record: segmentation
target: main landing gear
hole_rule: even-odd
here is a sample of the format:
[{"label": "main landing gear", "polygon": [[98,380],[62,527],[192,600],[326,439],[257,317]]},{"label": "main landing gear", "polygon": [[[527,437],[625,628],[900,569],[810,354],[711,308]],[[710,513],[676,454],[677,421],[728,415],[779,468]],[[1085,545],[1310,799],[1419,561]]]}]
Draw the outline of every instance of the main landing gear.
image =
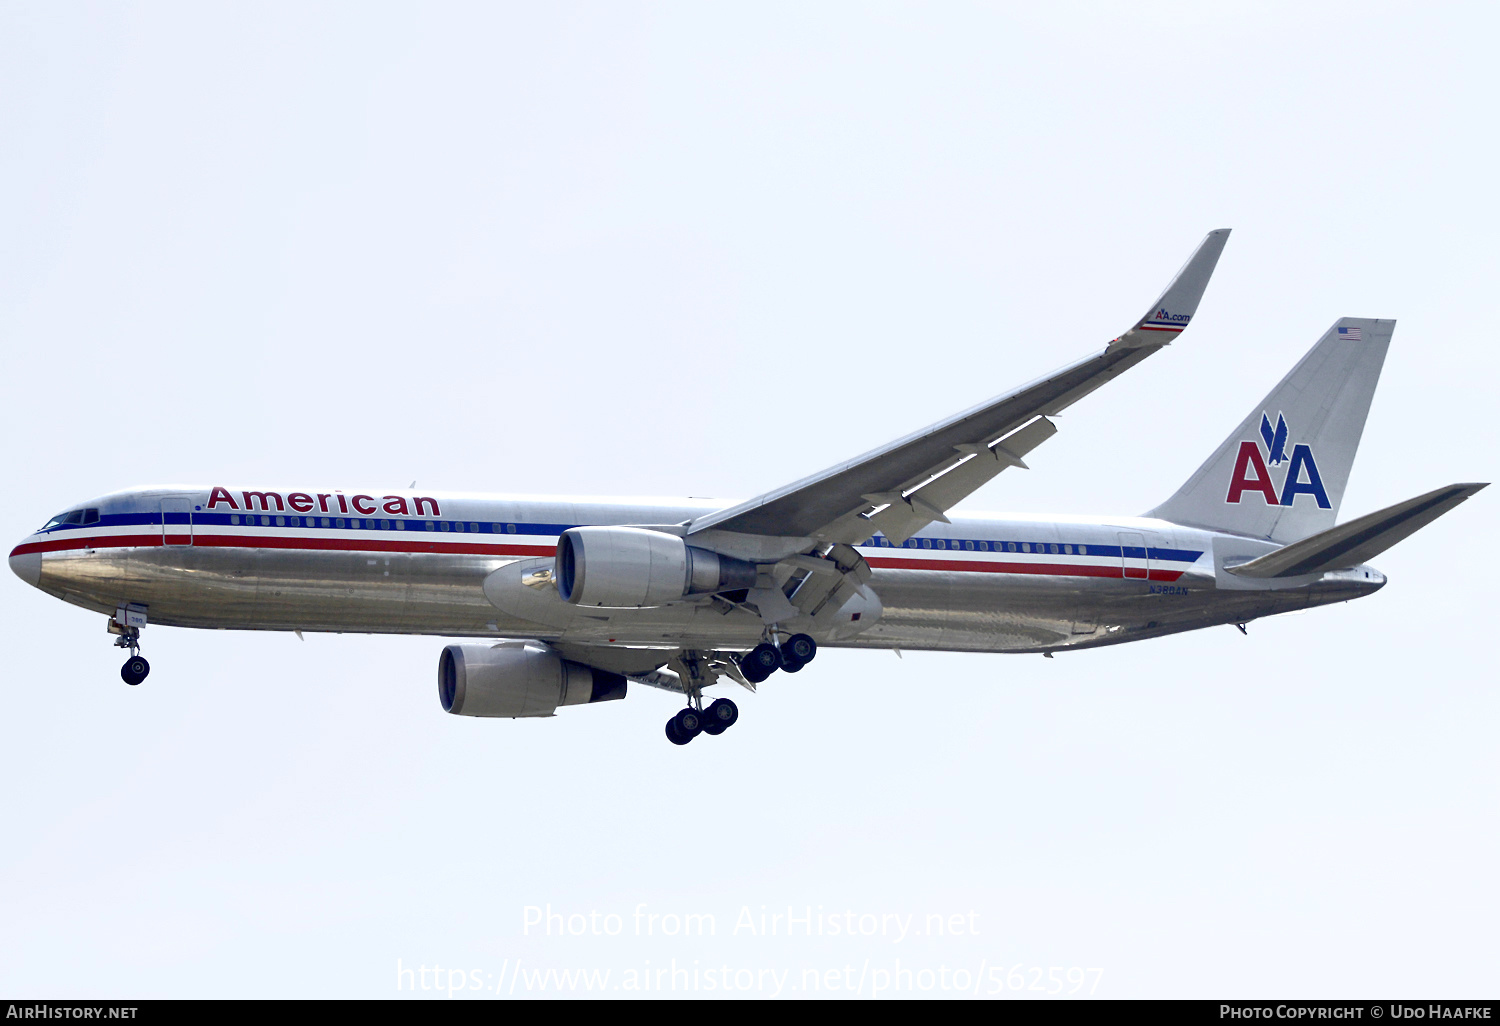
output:
[{"label": "main landing gear", "polygon": [[129,649],[130,655],[120,670],[121,677],[128,685],[137,686],[149,675],[150,666],[147,660],[139,654],[141,629],[146,623],[145,607],[132,605],[121,606],[107,624],[109,633],[116,635],[115,647]]},{"label": "main landing gear", "polygon": [[704,705],[703,688],[711,686],[724,672],[736,677],[733,664],[725,665],[729,657],[693,650],[684,650],[671,664],[689,704],[668,721],[665,730],[667,738],[676,745],[686,745],[701,733],[718,736],[737,722],[739,714],[736,704],[727,698],[720,698]]},{"label": "main landing gear", "polygon": [[700,733],[715,735],[721,734],[738,720],[738,708],[734,702],[726,698],[718,698],[700,711],[690,706],[681,710],[666,723],[666,735],[673,744],[686,745]]},{"label": "main landing gear", "polygon": [[777,670],[794,673],[801,669],[815,657],[818,648],[815,640],[807,634],[795,634],[779,645],[773,642],[763,642],[740,659],[740,670],[747,680],[754,684],[761,683]]},{"label": "main landing gear", "polygon": [[[675,745],[686,745],[701,733],[717,735],[734,725],[739,715],[736,703],[726,698],[716,699],[705,706],[702,699],[702,688],[711,685],[719,674],[727,672],[734,677],[733,667],[717,666],[701,652],[686,651],[672,664],[690,704],[668,720],[665,729],[666,737]],[[759,684],[777,670],[796,673],[814,658],[818,647],[816,641],[808,634],[795,634],[783,640],[773,629],[767,633],[768,639],[738,659],[738,675],[751,685]]]}]

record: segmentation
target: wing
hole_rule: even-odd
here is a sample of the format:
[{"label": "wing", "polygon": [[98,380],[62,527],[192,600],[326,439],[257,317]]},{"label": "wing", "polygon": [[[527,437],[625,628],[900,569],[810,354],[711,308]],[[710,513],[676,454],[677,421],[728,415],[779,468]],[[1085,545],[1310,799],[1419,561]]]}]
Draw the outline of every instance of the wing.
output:
[{"label": "wing", "polygon": [[807,539],[822,543],[857,544],[880,532],[897,545],[934,520],[946,521],[946,511],[1008,467],[1026,467],[1023,457],[1057,430],[1047,419],[1170,343],[1190,322],[1229,235],[1228,228],[1210,232],[1147,314],[1105,348],[1047,376],[823,472],[693,521],[689,534],[707,531]]}]

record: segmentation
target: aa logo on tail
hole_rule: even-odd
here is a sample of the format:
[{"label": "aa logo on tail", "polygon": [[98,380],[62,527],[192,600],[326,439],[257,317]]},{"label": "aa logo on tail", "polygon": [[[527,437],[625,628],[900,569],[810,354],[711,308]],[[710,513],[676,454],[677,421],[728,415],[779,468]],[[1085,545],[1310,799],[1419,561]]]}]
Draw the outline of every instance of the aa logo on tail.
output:
[{"label": "aa logo on tail", "polygon": [[[1298,494],[1312,495],[1321,509],[1331,508],[1312,449],[1309,445],[1298,443],[1293,446],[1289,456],[1286,451],[1289,430],[1283,415],[1279,413],[1275,428],[1264,411],[1259,431],[1266,455],[1261,453],[1261,443],[1241,440],[1226,498],[1226,503],[1239,504],[1246,493],[1259,494],[1267,505],[1292,506]],[[1278,488],[1270,468],[1287,465]]]}]

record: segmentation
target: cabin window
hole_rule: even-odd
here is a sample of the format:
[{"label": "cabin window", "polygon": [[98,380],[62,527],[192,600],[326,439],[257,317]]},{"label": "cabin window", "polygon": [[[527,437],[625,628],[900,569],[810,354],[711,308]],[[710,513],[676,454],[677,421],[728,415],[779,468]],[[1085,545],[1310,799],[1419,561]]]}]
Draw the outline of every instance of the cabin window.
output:
[{"label": "cabin window", "polygon": [[325,517],[320,519],[320,523],[322,528],[327,528],[331,526],[331,522],[329,518]]},{"label": "cabin window", "polygon": [[285,526],[285,517],[281,516],[278,516],[275,518],[276,526],[281,527]]},{"label": "cabin window", "polygon": [[506,532],[512,534],[516,533],[516,525],[512,523],[506,525]]},{"label": "cabin window", "polygon": [[928,549],[932,548],[932,539],[922,539],[921,545],[924,549]]},{"label": "cabin window", "polygon": [[974,541],[964,541],[964,548],[967,550],[974,550],[975,546]]},{"label": "cabin window", "polygon": [[428,531],[435,531],[436,529],[434,522],[430,521],[425,521],[425,529]]},{"label": "cabin window", "polygon": [[394,520],[393,522],[394,529],[400,531],[404,531],[406,527],[404,520]]},{"label": "cabin window", "polygon": [[360,529],[362,526],[362,521],[357,518],[351,518],[349,521],[349,526],[354,529]]},{"label": "cabin window", "polygon": [[240,524],[240,519],[239,515],[235,514],[231,514],[230,519],[231,524],[236,526]]}]

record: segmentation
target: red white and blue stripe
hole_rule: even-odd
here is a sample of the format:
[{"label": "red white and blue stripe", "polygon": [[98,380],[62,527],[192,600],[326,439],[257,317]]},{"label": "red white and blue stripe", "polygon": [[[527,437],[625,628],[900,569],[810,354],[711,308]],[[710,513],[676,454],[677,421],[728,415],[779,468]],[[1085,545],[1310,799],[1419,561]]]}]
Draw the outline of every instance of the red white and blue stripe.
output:
[{"label": "red white and blue stripe", "polygon": [[[505,558],[545,557],[555,555],[557,538],[572,525],[509,523],[403,518],[329,517],[194,512],[166,513],[144,512],[106,514],[91,526],[58,525],[14,549],[14,554],[138,547],[184,546],[319,551],[349,551],[480,555]],[[958,572],[1175,581],[1204,554],[1200,550],[1087,542],[1046,542],[1028,539],[916,537],[897,547],[879,535],[858,547],[872,568]]]}]

